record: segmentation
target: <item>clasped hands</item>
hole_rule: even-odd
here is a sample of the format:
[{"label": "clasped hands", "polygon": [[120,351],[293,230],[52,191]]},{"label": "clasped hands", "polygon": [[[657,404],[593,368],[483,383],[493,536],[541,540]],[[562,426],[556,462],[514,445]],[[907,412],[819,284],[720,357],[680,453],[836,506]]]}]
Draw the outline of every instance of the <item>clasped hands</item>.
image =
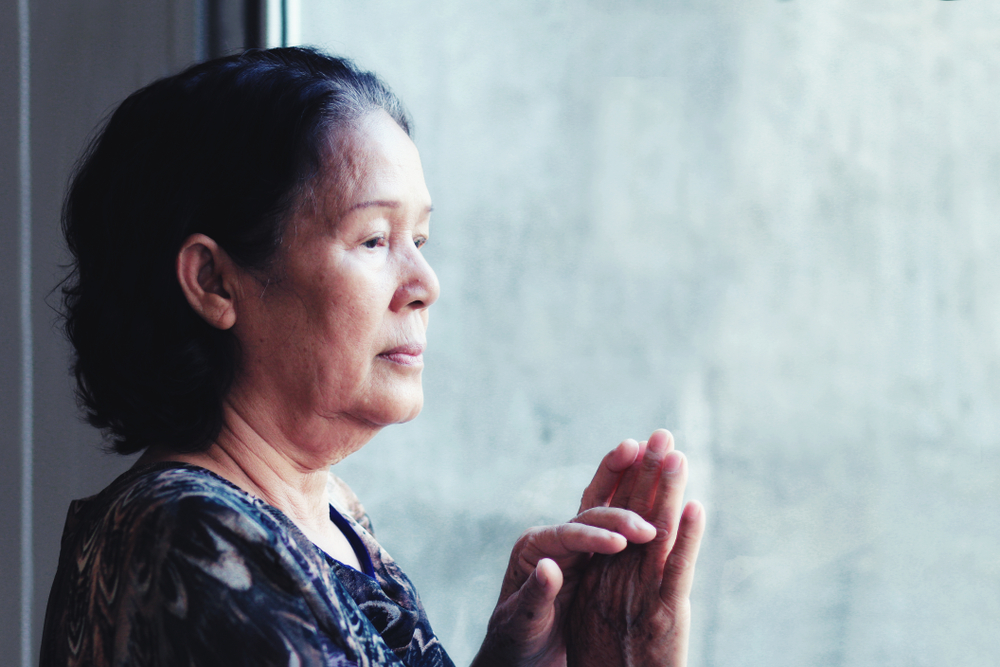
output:
[{"label": "clasped hands", "polygon": [[659,665],[675,667],[685,666],[690,624],[690,593],[698,551],[705,524],[704,511],[697,501],[682,505],[688,470],[684,454],[674,451],[671,433],[658,429],[644,442],[626,440],[605,456],[584,494],[578,515],[565,524],[529,529],[515,544],[484,643],[472,667],[515,666],[623,667],[627,665]]}]

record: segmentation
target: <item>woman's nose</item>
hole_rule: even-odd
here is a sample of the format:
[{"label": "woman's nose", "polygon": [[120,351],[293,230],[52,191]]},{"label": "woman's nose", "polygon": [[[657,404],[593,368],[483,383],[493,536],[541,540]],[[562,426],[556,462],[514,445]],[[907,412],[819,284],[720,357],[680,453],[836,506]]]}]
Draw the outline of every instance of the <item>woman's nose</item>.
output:
[{"label": "woman's nose", "polygon": [[421,251],[415,247],[407,254],[400,278],[400,283],[394,295],[390,308],[395,311],[401,310],[408,307],[416,309],[425,309],[437,300],[440,290],[438,278]]}]

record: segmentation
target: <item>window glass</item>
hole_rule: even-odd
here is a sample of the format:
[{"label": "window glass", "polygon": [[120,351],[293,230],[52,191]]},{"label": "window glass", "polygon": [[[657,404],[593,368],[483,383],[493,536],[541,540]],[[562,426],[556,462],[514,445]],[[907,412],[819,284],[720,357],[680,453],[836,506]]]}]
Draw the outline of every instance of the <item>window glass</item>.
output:
[{"label": "window glass", "polygon": [[382,75],[409,107],[435,209],[427,254],[442,282],[442,296],[432,310],[424,414],[410,425],[389,429],[337,468],[367,504],[381,538],[419,586],[436,629],[458,664],[468,663],[483,635],[513,540],[530,524],[568,519],[601,455],[622,439],[668,426],[692,464],[691,496],[705,501],[710,517],[694,595],[691,665],[859,665],[986,664],[1000,652],[1000,567],[1000,224],[1000,5],[988,2],[631,0],[412,1],[301,0],[299,40],[351,58]]}]

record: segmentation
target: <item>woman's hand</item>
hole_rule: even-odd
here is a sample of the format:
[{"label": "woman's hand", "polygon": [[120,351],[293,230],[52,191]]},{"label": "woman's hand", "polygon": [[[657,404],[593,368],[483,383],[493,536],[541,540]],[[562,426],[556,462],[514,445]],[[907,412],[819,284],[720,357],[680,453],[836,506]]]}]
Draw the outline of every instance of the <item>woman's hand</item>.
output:
[{"label": "woman's hand", "polygon": [[690,622],[690,594],[696,560],[705,525],[704,510],[694,501],[681,509],[687,477],[686,459],[680,452],[672,451],[672,439],[666,431],[657,431],[651,437],[641,466],[632,466],[619,485],[611,505],[633,510],[656,527],[656,538],[644,544],[633,544],[617,555],[596,555],[590,561],[576,591],[576,597],[568,616],[567,640],[569,666],[616,667],[630,665],[659,665],[667,667],[683,667],[686,663]]},{"label": "woman's hand", "polygon": [[565,618],[591,554],[617,554],[629,543],[647,543],[657,535],[655,528],[625,506],[629,503],[631,491],[643,468],[646,444],[627,439],[604,457],[592,481],[585,491],[578,515],[566,524],[532,529],[523,534],[513,549],[497,606],[492,616],[483,646],[473,663],[475,667],[490,665],[566,665]]}]

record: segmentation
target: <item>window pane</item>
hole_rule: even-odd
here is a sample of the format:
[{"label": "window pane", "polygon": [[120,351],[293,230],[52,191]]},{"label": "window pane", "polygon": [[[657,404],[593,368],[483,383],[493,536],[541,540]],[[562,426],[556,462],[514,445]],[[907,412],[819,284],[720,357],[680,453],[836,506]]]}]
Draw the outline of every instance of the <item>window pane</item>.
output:
[{"label": "window pane", "polygon": [[995,3],[844,0],[816,3],[659,0],[374,2],[302,0],[301,38],[377,71],[409,105],[435,209],[432,241],[425,250],[442,281],[442,297],[434,307],[425,375],[426,408],[417,422],[389,430],[339,467],[368,505],[383,540],[420,587],[436,629],[458,664],[468,663],[482,637],[512,542],[525,526],[570,518],[593,467],[611,445],[667,425],[692,463],[691,496],[705,500],[711,517],[696,586],[691,665],[855,665],[986,664],[1000,652],[1000,568],[1000,297],[1000,135],[1000,6]]}]

